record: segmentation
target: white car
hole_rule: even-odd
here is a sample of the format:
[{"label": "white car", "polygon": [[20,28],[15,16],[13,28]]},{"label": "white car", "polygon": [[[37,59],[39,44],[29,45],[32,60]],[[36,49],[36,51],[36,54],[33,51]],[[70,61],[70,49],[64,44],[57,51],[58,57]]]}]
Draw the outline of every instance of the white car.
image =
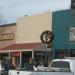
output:
[{"label": "white car", "polygon": [[2,70],[1,61],[0,62],[0,72]]},{"label": "white car", "polygon": [[1,75],[1,71],[5,69],[3,67],[2,69],[1,60],[0,62],[0,75]]},{"label": "white car", "polygon": [[1,75],[2,68],[1,64],[1,60],[0,62],[0,75]]}]

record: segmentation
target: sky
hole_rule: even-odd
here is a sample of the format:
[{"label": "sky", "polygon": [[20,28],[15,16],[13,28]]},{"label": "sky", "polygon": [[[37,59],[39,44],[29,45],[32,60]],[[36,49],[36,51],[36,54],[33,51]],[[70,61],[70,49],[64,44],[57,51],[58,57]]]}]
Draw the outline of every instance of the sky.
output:
[{"label": "sky", "polygon": [[0,0],[0,24],[2,24],[7,23],[5,24],[10,23],[16,23],[17,18],[20,17],[24,16],[25,15],[30,15],[28,16],[38,14],[48,11],[52,11],[51,12],[62,10],[69,9],[71,4],[71,0]]}]

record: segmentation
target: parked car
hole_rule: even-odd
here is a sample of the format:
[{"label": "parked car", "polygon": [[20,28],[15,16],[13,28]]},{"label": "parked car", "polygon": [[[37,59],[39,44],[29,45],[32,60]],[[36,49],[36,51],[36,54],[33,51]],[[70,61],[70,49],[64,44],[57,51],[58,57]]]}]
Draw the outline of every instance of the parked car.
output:
[{"label": "parked car", "polygon": [[75,59],[67,58],[69,59],[56,59],[52,60],[50,66],[47,68],[43,70],[30,71],[20,70],[9,70],[9,75],[14,75],[12,74],[17,75],[75,75]]},{"label": "parked car", "polygon": [[0,63],[0,75],[1,75],[1,74],[3,70],[1,63],[1,60]]}]

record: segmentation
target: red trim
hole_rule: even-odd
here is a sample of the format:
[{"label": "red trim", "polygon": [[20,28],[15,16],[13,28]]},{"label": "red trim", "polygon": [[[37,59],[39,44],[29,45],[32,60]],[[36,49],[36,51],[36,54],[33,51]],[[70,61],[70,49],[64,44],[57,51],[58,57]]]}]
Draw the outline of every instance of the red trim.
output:
[{"label": "red trim", "polygon": [[43,44],[39,42],[37,43],[27,43],[15,44],[9,46],[1,49],[0,51],[6,50],[4,51],[9,50],[15,50],[28,49],[32,49],[37,48],[41,45]]}]

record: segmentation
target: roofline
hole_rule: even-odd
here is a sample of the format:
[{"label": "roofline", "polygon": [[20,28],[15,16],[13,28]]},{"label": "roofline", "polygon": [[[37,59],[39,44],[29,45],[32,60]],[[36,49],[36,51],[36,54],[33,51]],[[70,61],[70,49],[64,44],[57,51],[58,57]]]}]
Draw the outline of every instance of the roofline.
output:
[{"label": "roofline", "polygon": [[0,51],[0,53],[7,53],[14,52],[18,52],[29,51],[33,51],[33,49],[21,49],[15,50],[17,49],[13,50],[5,50],[7,51],[3,50],[5,51]]},{"label": "roofline", "polygon": [[8,24],[4,24],[0,25],[0,27],[8,26],[12,26],[17,24],[15,23],[12,23]]},{"label": "roofline", "polygon": [[59,10],[51,12],[54,13],[52,14],[56,13],[68,11],[72,10],[70,9],[65,9],[63,10]]}]

